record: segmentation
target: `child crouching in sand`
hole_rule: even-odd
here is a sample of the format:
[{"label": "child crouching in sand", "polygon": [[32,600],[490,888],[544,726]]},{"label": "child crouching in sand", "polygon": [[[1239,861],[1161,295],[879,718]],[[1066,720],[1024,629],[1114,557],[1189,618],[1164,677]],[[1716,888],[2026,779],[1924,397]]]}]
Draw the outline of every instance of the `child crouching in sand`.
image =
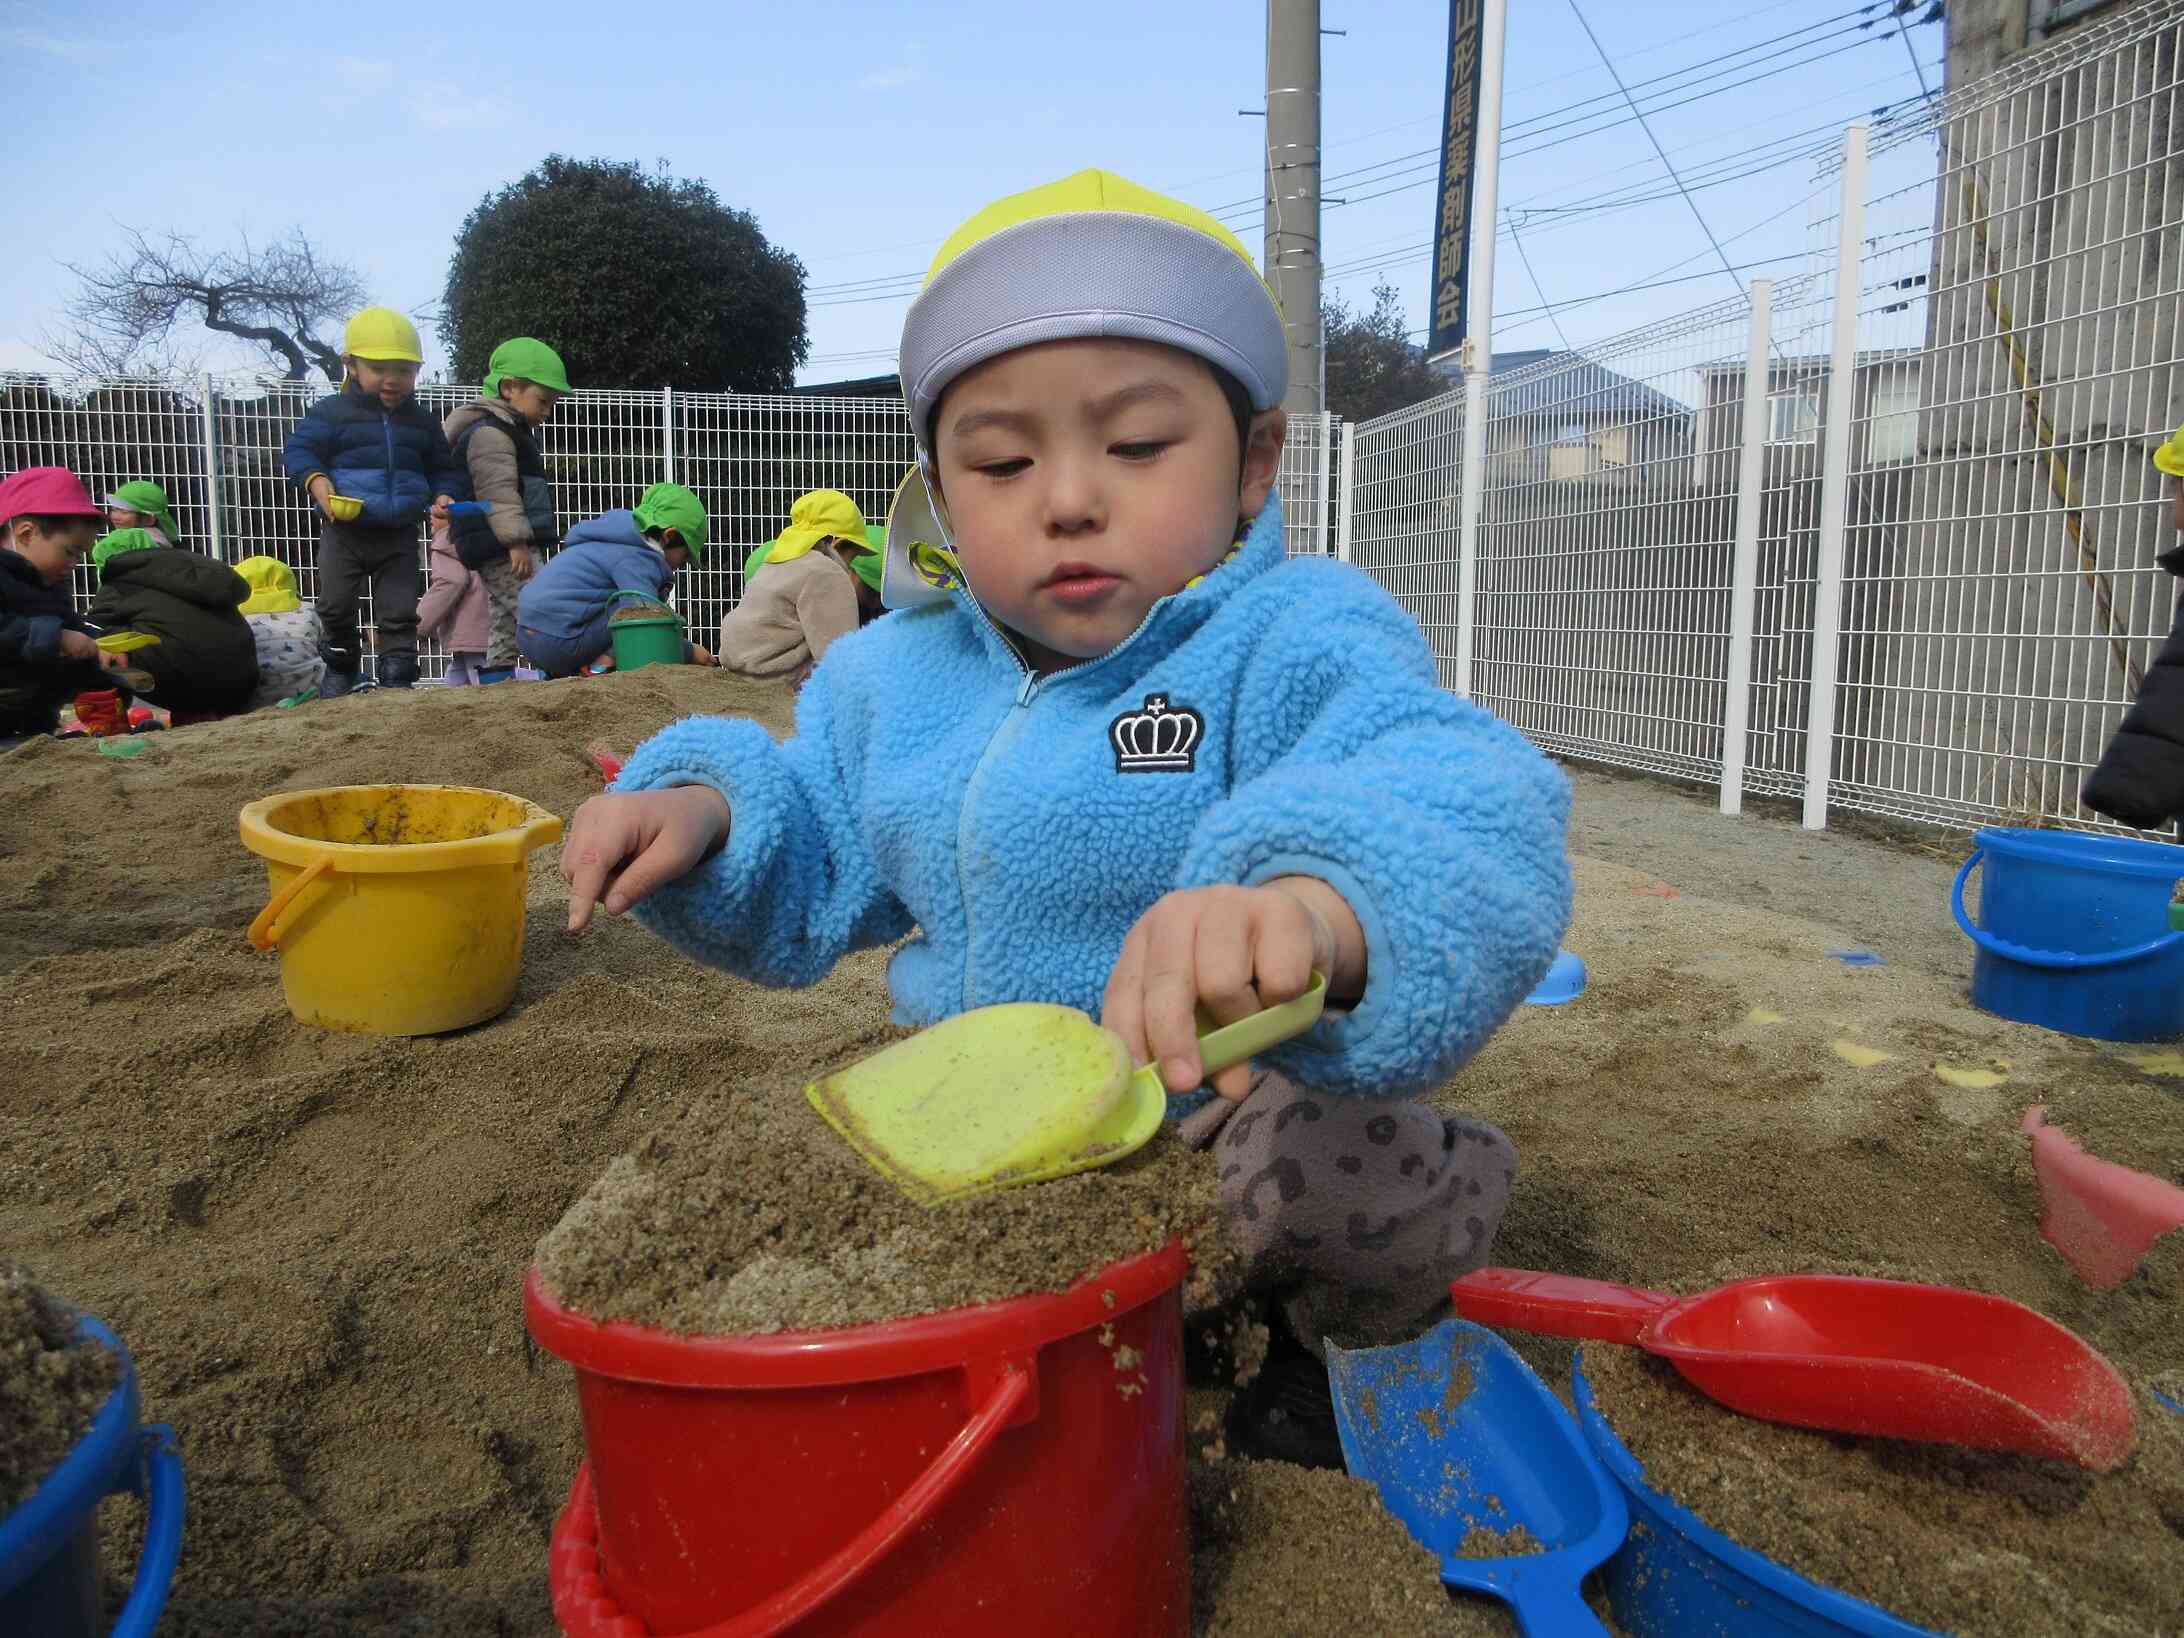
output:
[{"label": "child crouching in sand", "polygon": [[[1570,909],[1565,780],[1516,732],[1439,686],[1431,653],[1411,618],[1364,574],[1324,559],[1288,560],[1273,486],[1285,430],[1286,351],[1281,316],[1238,241],[1205,213],[1097,171],[990,205],[945,242],[905,323],[900,367],[926,479],[961,571],[930,574],[921,603],[837,642],[803,688],[795,737],[777,745],[755,721],[686,718],[637,748],[612,792],[579,810],[563,853],[575,926],[629,908],[695,958],[770,985],[815,983],[848,951],[911,937],[889,966],[897,1021],[919,1027],[987,1003],[1043,999],[1097,1012],[1142,1062],[1157,1063],[1192,1139],[1213,1144],[1225,1200],[1259,1288],[1278,1293],[1290,1340],[1230,1419],[1232,1450],[1338,1465],[1320,1339],[1386,1339],[1429,1323],[1453,1278],[1487,1261],[1516,1167],[1502,1133],[1414,1102],[1474,1054],[1550,964]],[[1315,967],[1329,976],[1329,1014],[1307,1034],[1202,1085],[1193,1009],[1225,1022],[1302,993]],[[890,521],[889,586],[908,541],[900,503]]]},{"label": "child crouching in sand", "polygon": [[76,612],[69,584],[76,566],[92,547],[101,513],[77,476],[62,467],[25,468],[0,481],[0,749],[16,739],[55,732],[61,704],[84,690],[104,691],[108,673],[128,664],[121,654],[102,656],[85,620]]},{"label": "child crouching in sand", "polygon": [[[633,510],[608,512],[572,527],[560,552],[520,590],[518,631],[522,653],[551,678],[573,676],[606,653],[611,643],[611,620],[623,591],[664,600],[678,571],[702,557],[708,537],[708,517],[697,494],[678,484],[659,482],[646,490]],[[712,656],[700,646],[685,644],[686,657],[704,665]]]}]

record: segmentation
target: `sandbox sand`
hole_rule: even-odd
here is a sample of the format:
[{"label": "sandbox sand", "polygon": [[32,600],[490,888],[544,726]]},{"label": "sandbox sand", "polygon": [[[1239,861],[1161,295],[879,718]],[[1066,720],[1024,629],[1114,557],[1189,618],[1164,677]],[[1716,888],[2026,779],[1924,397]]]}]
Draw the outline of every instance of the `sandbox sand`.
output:
[{"label": "sandbox sand", "polygon": [[[242,943],[266,876],[234,836],[238,808],[277,789],[381,780],[449,781],[504,788],[566,816],[598,783],[581,750],[593,738],[622,749],[684,711],[743,711],[785,731],[790,696],[707,671],[657,668],[609,678],[359,699],[171,732],[125,763],[82,744],[37,743],[0,759],[0,990],[12,1027],[0,1068],[0,1248],[115,1327],[137,1356],[149,1416],[177,1423],[191,1473],[191,1521],[170,1634],[549,1634],[543,1544],[581,1450],[569,1373],[526,1344],[519,1283],[536,1241],[608,1165],[654,1127],[767,1063],[784,1083],[885,1032],[883,960],[868,953],[809,992],[765,992],[695,967],[626,922],[568,940],[554,850],[533,856],[525,979],[509,1015],[451,1038],[396,1042],[302,1030],[282,1006],[275,962]],[[1985,1018],[1931,962],[1851,969],[1828,956],[1879,925],[1848,878],[1836,919],[1736,906],[1622,866],[1581,859],[1574,947],[1592,963],[1596,986],[1570,1008],[1525,1010],[1442,1096],[1505,1127],[1523,1161],[1498,1260],[1653,1285],[1702,1285],[1724,1272],[1833,1267],[1950,1280],[2016,1296],[2081,1331],[2138,1381],[2184,1369],[2184,1272],[2170,1245],[2118,1292],[2089,1292],[2037,1236],[2038,1197],[2016,1118],[2034,1100],[2097,1154],[2184,1180],[2184,1058],[2070,1040]],[[132,1508],[109,1504],[109,1566],[133,1563]],[[1567,1348],[1526,1339],[1519,1345],[1558,1381]],[[1659,822],[1681,824],[1689,804],[1663,797]],[[1355,1632],[1382,1632],[1360,1594]]]}]

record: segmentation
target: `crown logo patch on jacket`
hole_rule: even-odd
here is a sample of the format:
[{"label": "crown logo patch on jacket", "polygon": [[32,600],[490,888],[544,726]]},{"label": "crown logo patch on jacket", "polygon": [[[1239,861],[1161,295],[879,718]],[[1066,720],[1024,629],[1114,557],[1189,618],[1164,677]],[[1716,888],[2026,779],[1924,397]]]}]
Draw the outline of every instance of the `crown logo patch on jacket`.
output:
[{"label": "crown logo patch on jacket", "polygon": [[1188,773],[1193,772],[1195,750],[1204,732],[1204,719],[1198,711],[1186,705],[1172,705],[1165,694],[1147,695],[1142,710],[1119,715],[1108,727],[1118,774],[1171,772]]}]

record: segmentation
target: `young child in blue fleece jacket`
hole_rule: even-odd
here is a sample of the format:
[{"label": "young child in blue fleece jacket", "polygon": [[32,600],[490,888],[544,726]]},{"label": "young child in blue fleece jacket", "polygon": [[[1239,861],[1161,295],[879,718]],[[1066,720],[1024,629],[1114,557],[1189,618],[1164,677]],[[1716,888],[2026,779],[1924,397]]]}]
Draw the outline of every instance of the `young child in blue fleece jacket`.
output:
[{"label": "young child in blue fleece jacket", "polygon": [[[887,580],[900,612],[836,643],[806,685],[786,744],[748,720],[684,719],[638,747],[612,792],[578,811],[564,853],[573,928],[628,907],[693,957],[773,986],[815,983],[848,951],[909,937],[889,970],[898,1020],[918,1027],[990,1003],[1041,999],[1093,1010],[1164,1077],[1193,1140],[1212,1143],[1234,1226],[1300,1342],[1403,1334],[1444,1302],[1447,1280],[1486,1261],[1515,1171],[1502,1133],[1410,1102],[1470,1058],[1547,969],[1569,916],[1565,780],[1515,731],[1439,686],[1429,649],[1409,616],[1365,575],[1324,559],[1288,560],[1273,487],[1285,428],[1286,349],[1280,314],[1239,242],[1203,212],[1090,170],[987,207],[944,244],[904,327],[900,369],[926,480],[955,553],[909,552],[908,505],[891,518]],[[1227,1021],[1301,993],[1315,966],[1330,975],[1329,1015],[1308,1034],[1201,1086],[1193,1007]],[[1296,1393],[1269,1370],[1255,1410],[1268,1430],[1295,1418]],[[1311,1460],[1334,1447],[1322,1370],[1298,1355],[1322,1425]],[[1300,1454],[1231,1420],[1231,1448]]]}]

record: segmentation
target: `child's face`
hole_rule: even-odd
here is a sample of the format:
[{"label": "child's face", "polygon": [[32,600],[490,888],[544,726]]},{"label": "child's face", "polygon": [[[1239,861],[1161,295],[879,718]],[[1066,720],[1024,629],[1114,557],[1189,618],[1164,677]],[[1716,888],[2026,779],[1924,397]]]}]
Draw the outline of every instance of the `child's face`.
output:
[{"label": "child's face", "polygon": [[157,521],[149,515],[119,506],[106,507],[106,516],[110,528],[114,530],[151,527]]},{"label": "child's face", "polygon": [[678,543],[670,543],[663,546],[663,557],[672,570],[680,571],[686,567],[690,560],[690,553],[687,547]]},{"label": "child's face", "polygon": [[414,392],[419,371],[418,364],[404,360],[376,361],[350,357],[345,359],[345,367],[365,396],[377,398],[386,408],[395,408]]},{"label": "child's face", "polygon": [[34,518],[13,519],[6,527],[7,544],[31,563],[48,585],[58,586],[66,583],[75,566],[91,550],[96,534],[93,521],[87,518],[63,519],[51,533],[41,529]]},{"label": "child's face", "polygon": [[550,419],[561,395],[554,390],[529,381],[515,380],[502,384],[501,396],[532,425],[542,425]]},{"label": "child's face", "polygon": [[1278,409],[1255,417],[1241,464],[1232,412],[1208,368],[1190,354],[1156,344],[1109,338],[1042,343],[1005,354],[966,373],[949,387],[934,429],[935,457],[958,555],[972,592],[994,617],[1030,643],[1033,665],[1044,672],[1107,653],[1133,634],[1153,603],[1211,569],[1230,549],[1238,519],[1259,511],[1275,477],[1285,422]]}]

